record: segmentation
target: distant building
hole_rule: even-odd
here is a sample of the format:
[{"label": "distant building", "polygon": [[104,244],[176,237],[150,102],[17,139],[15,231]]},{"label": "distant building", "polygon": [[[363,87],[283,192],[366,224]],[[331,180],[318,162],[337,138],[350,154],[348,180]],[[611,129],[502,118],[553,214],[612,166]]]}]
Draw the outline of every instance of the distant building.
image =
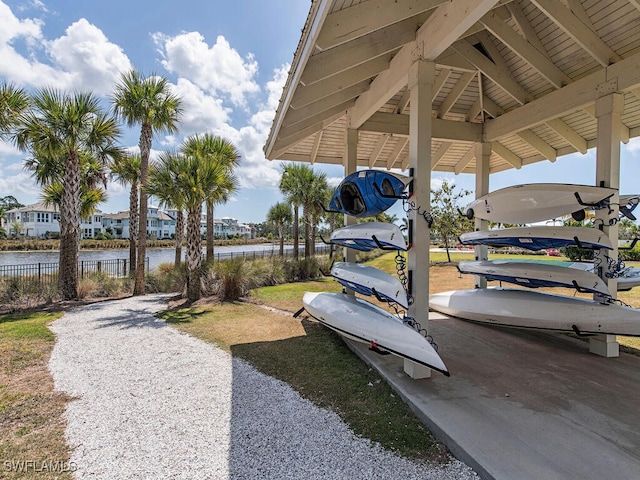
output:
[{"label": "distant building", "polygon": [[[8,235],[13,235],[29,237],[46,238],[48,235],[60,233],[60,224],[59,226],[60,214],[56,205],[47,205],[43,202],[12,209],[6,212],[6,221],[4,224]],[[85,219],[81,219],[81,238],[94,238],[96,234],[102,231],[102,212],[97,211],[89,218]]]},{"label": "distant building", "polygon": [[[154,206],[148,206],[147,229],[147,234],[149,238],[164,239],[172,239],[175,235],[176,221],[174,217]],[[104,230],[111,233],[115,238],[124,239],[129,239],[129,211],[123,211],[113,214],[103,214],[102,223]]]}]

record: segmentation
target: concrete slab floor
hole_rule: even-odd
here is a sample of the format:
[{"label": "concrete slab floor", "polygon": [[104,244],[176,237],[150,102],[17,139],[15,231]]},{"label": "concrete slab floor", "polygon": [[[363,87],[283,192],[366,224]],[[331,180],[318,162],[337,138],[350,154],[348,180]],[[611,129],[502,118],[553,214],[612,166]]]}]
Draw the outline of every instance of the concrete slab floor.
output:
[{"label": "concrete slab floor", "polygon": [[579,479],[640,480],[640,357],[623,353],[617,358],[605,358],[590,354],[588,342],[560,334],[486,326],[431,313],[428,330],[439,346],[439,353],[452,374],[450,378],[433,371],[430,379],[414,380],[403,373],[403,360],[393,355],[381,356],[369,350],[366,345],[348,342],[354,351],[383,375],[437,437],[446,444],[455,456],[469,464],[484,479],[526,480]]}]

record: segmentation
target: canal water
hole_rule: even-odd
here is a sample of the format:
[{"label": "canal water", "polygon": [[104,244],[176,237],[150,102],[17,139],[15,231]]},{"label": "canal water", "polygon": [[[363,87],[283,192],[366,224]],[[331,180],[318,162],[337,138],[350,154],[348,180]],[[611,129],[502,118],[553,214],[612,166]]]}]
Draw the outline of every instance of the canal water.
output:
[{"label": "canal water", "polygon": [[[0,252],[0,266],[46,263],[59,263],[59,251],[12,251],[10,252]],[[229,258],[233,256],[262,256],[279,255],[279,244],[264,244],[229,246],[214,246],[214,256],[219,259]],[[91,249],[79,251],[79,261],[129,259],[129,249],[105,250],[95,250]],[[149,260],[149,269],[153,270],[163,263],[173,263],[175,256],[175,248],[162,248],[158,249],[147,249],[147,256]],[[293,250],[293,245],[285,245],[285,254]],[[183,260],[186,249],[183,245]],[[305,246],[301,245],[299,250],[303,251]]]}]

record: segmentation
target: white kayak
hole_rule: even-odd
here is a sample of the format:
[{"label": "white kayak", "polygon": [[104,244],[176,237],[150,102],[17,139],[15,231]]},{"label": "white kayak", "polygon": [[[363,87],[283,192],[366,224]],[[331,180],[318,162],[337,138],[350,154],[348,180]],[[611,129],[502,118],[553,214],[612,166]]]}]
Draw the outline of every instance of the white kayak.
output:
[{"label": "white kayak", "polygon": [[580,334],[604,334],[634,336],[640,336],[640,310],[611,303],[604,304],[593,300],[552,294],[530,290],[518,289],[489,288],[471,290],[449,291],[430,295],[429,305],[432,310],[455,317],[495,325],[523,328],[573,332]]},{"label": "white kayak", "polygon": [[400,281],[395,277],[381,270],[372,267],[350,262],[335,262],[331,269],[331,275],[344,286],[364,295],[375,296],[389,302],[394,302],[408,310],[408,300],[407,295]]},{"label": "white kayak", "polygon": [[400,229],[397,225],[391,223],[377,222],[367,222],[356,224],[343,227],[332,232],[329,243],[351,248],[362,251],[369,251],[379,248],[390,250],[400,250],[407,251],[407,246],[406,241]]},{"label": "white kayak", "polygon": [[597,209],[609,207],[609,199],[618,191],[612,188],[570,184],[541,183],[518,185],[497,190],[475,200],[468,207],[466,213],[468,218],[478,218],[498,223],[523,224],[532,223],[552,219],[571,214],[578,220],[584,219],[584,209]]},{"label": "white kayak", "polygon": [[329,328],[347,338],[370,345],[374,348],[394,354],[420,364],[449,376],[447,368],[437,352],[425,337],[397,317],[382,309],[366,301],[347,294],[323,292],[305,292],[303,299],[304,308],[310,315]]},{"label": "white kayak", "polygon": [[571,245],[578,245],[584,248],[597,249],[612,249],[611,241],[604,232],[596,228],[568,226],[530,226],[488,230],[483,230],[468,232],[460,235],[460,244],[465,245],[485,245],[497,247],[511,246],[523,248],[535,251],[552,248],[559,248]]},{"label": "white kayak", "polygon": [[505,260],[488,260],[484,261],[461,261],[458,266],[460,273],[480,275],[490,280],[502,281],[532,288],[547,287],[556,287],[575,288],[581,292],[594,293],[607,297],[611,297],[608,287],[602,279],[592,272],[560,265],[555,265],[548,263],[524,262]]}]

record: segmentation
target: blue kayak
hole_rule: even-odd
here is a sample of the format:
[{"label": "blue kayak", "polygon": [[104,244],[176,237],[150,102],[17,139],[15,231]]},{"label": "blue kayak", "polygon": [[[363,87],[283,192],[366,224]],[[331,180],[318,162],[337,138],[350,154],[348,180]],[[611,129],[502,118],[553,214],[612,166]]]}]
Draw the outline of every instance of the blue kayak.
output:
[{"label": "blue kayak", "polygon": [[411,181],[411,177],[396,174],[377,170],[363,170],[349,175],[339,184],[334,193],[329,204],[329,210],[334,212],[347,214],[359,218],[375,216],[387,210],[399,199],[406,199],[409,195],[403,192]]}]

